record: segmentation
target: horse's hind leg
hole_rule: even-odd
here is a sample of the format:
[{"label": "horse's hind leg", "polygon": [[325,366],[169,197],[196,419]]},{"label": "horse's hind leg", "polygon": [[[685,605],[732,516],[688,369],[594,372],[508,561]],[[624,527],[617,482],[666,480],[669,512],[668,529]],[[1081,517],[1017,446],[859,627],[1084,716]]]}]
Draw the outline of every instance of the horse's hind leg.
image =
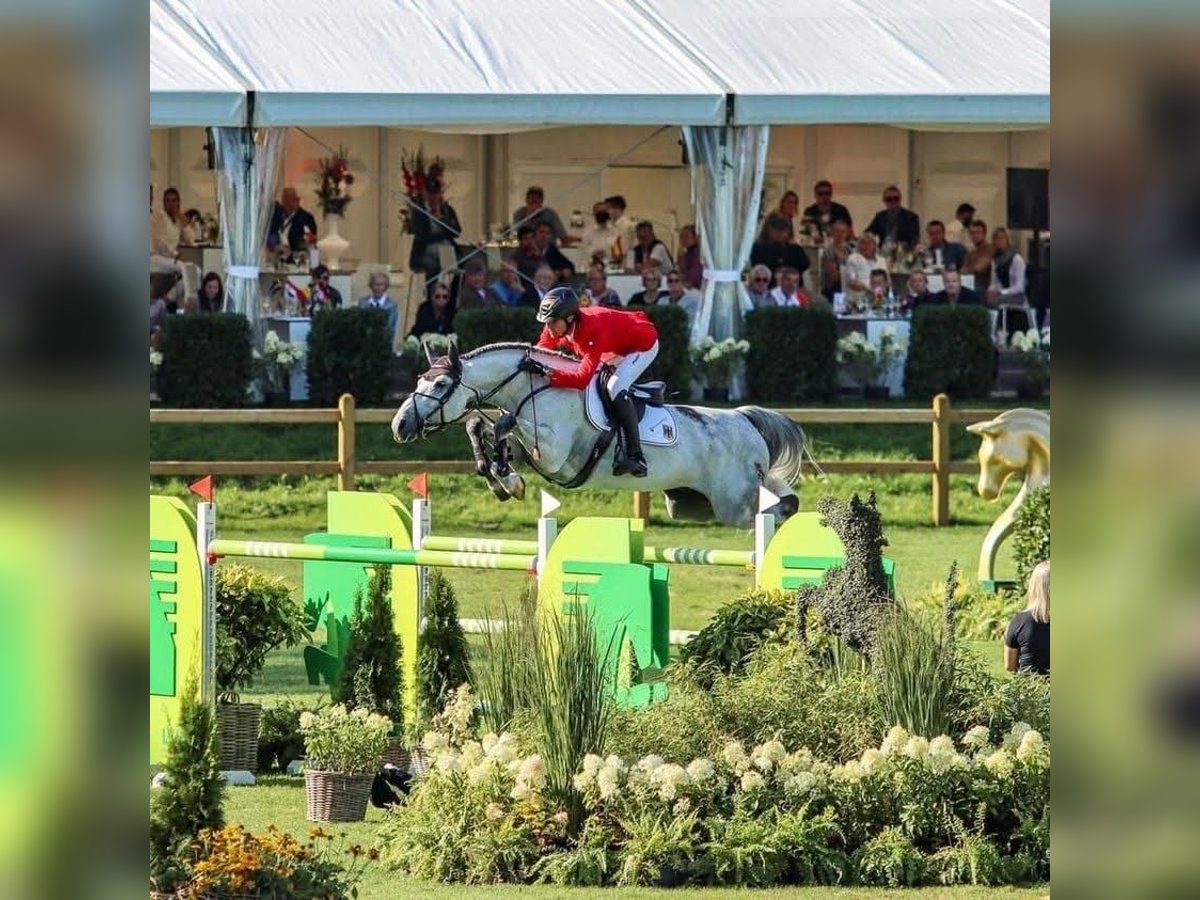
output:
[{"label": "horse's hind leg", "polygon": [[774,515],[776,519],[776,524],[780,524],[798,511],[800,503],[798,495],[793,487],[768,474],[763,479],[763,487],[779,498],[779,502],[762,512]]},{"label": "horse's hind leg", "polygon": [[690,488],[675,488],[664,491],[669,518],[673,520],[710,521],[715,517],[713,508],[708,498],[703,494]]}]

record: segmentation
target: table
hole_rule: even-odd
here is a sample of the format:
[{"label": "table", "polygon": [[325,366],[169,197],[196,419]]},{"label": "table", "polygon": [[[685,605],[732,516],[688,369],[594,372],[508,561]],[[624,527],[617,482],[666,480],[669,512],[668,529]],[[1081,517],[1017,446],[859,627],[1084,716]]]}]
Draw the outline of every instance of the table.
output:
[{"label": "table", "polygon": [[870,344],[877,348],[886,329],[891,328],[894,332],[894,339],[904,344],[904,350],[887,374],[883,384],[887,386],[891,397],[901,396],[903,392],[903,377],[911,331],[911,321],[903,318],[883,318],[861,314],[842,315],[837,318],[839,339],[854,331],[862,332]]},{"label": "table", "polygon": [[[266,319],[268,329],[276,334],[280,339],[289,343],[298,343],[306,345],[311,325],[311,319],[307,317],[271,316]],[[307,401],[309,397],[305,360],[298,360],[293,363],[289,378],[289,399],[293,401]]]}]

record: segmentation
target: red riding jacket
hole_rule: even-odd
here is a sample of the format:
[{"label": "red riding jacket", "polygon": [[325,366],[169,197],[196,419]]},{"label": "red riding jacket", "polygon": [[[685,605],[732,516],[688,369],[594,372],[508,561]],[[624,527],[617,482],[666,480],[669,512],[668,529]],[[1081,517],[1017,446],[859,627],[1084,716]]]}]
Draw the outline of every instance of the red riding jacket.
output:
[{"label": "red riding jacket", "polygon": [[657,329],[644,313],[594,306],[580,308],[573,328],[562,338],[556,337],[545,327],[536,345],[553,350],[564,344],[583,361],[576,372],[552,370],[549,382],[556,387],[584,390],[604,358],[612,356],[624,356],[647,350],[658,341]]}]

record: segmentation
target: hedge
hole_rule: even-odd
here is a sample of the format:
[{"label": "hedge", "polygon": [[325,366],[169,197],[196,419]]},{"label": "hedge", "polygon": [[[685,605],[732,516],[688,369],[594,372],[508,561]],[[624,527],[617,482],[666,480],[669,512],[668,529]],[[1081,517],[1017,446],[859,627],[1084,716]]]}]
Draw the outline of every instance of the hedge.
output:
[{"label": "hedge", "polygon": [[690,325],[687,313],[679,306],[650,306],[645,311],[659,331],[659,352],[653,364],[641,377],[641,382],[660,379],[666,382],[668,399],[672,402],[685,402],[690,398],[692,375],[692,369],[689,351]]},{"label": "hedge", "polygon": [[994,382],[996,353],[991,340],[990,318],[987,310],[980,306],[944,306],[919,306],[913,317],[904,377],[904,393],[911,398],[927,399],[944,392],[953,398],[987,397]]},{"label": "hedge", "polygon": [[747,313],[744,322],[744,337],[751,344],[746,361],[747,386],[750,398],[762,402],[792,402],[800,400],[831,401],[837,396],[836,321],[830,308],[822,306],[814,308],[761,308]]},{"label": "hedge", "polygon": [[1016,567],[1016,590],[1023,594],[1026,589],[1030,573],[1039,562],[1050,558],[1051,517],[1050,510],[1051,497],[1049,486],[1043,486],[1030,492],[1014,517],[1012,550]]},{"label": "hedge", "polygon": [[459,350],[463,352],[490,344],[504,342],[515,342],[533,343],[537,341],[542,327],[536,320],[536,309],[529,307],[503,307],[465,310],[457,313],[454,320],[454,331],[457,336]]},{"label": "hedge", "polygon": [[315,406],[336,406],[341,393],[351,393],[360,406],[380,406],[387,398],[391,382],[392,336],[387,326],[387,311],[379,309],[322,309],[313,318],[308,340],[307,371],[310,399]]},{"label": "hedge", "polygon": [[213,313],[196,315],[180,315],[164,317],[158,343],[163,359],[158,375],[158,392],[164,406],[186,408],[239,407],[245,404],[253,373],[251,330],[247,319],[240,314]]}]

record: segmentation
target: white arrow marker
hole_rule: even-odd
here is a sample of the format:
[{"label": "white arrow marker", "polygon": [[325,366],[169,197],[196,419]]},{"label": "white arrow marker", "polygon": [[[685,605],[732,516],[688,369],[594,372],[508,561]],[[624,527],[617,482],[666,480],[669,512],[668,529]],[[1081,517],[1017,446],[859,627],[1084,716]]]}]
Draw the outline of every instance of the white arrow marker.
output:
[{"label": "white arrow marker", "polygon": [[782,499],[761,485],[758,492],[758,512],[762,513],[781,501]]},{"label": "white arrow marker", "polygon": [[541,517],[546,518],[561,506],[561,502],[543,489],[540,491]]}]

